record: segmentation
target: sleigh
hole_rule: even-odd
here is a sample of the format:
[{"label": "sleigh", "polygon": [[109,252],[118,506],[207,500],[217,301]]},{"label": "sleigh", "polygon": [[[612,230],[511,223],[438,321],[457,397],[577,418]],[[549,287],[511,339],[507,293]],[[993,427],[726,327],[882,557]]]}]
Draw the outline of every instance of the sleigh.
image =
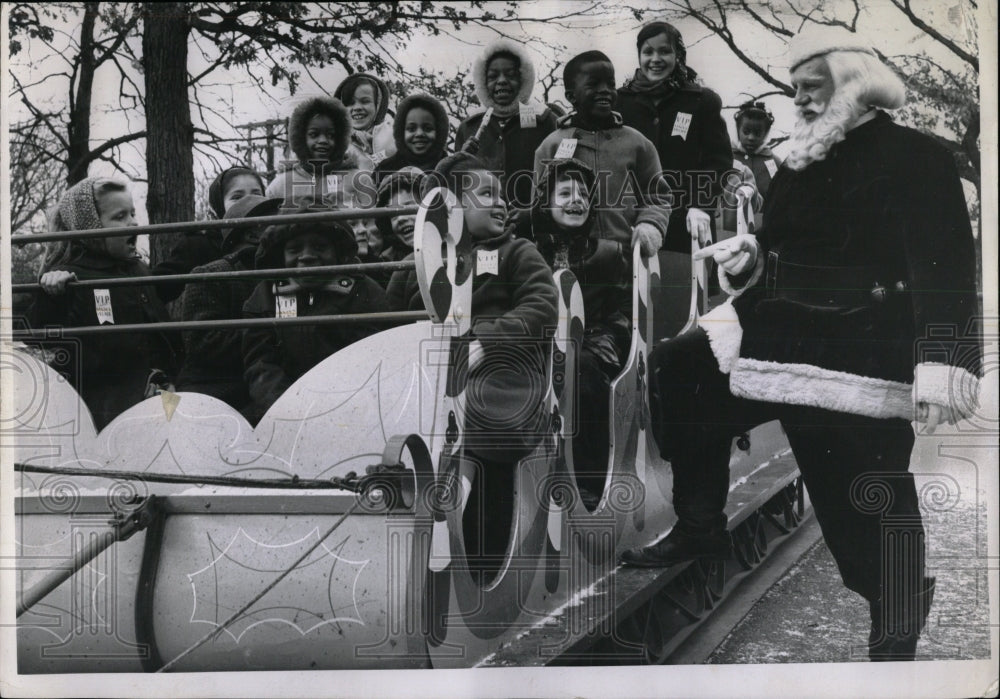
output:
[{"label": "sleigh", "polygon": [[[632,342],[627,362],[611,386],[605,483],[596,504],[582,499],[572,450],[578,408],[575,363],[585,321],[579,287],[569,270],[558,271],[559,323],[548,335],[547,428],[534,452],[511,467],[516,473],[513,520],[483,524],[508,531],[508,547],[493,576],[473,575],[462,514],[477,480],[475,464],[463,457],[466,355],[457,349],[469,330],[472,312],[471,244],[459,207],[448,191],[434,190],[418,211],[415,266],[427,312],[417,323],[409,313],[387,320],[408,321],[355,343],[321,362],[280,397],[256,426],[215,398],[191,392],[154,396],[128,409],[98,433],[82,400],[58,373],[59,345],[73,334],[50,338],[49,362],[18,349],[4,356],[14,387],[4,438],[16,464],[17,665],[21,673],[427,668],[590,662],[662,662],[742,577],[752,573],[773,542],[790,534],[802,519],[805,503],[791,452],[776,422],[758,428],[733,444],[729,514],[735,543],[732,559],[652,571],[625,570],[616,563],[621,552],[662,538],[676,521],[671,505],[671,472],[652,439],[647,397],[648,359],[660,305],[673,305],[680,285],[689,297],[688,327],[707,303],[707,276],[699,264],[663,258],[693,282],[669,287],[660,276],[661,259],[634,254]],[[349,210],[319,216],[351,218]]]}]

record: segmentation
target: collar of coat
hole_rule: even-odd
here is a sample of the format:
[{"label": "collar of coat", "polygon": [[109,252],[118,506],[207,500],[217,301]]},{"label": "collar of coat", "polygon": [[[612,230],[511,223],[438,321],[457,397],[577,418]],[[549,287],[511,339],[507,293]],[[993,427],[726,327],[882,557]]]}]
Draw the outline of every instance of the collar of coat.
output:
[{"label": "collar of coat", "polygon": [[[577,128],[581,128],[584,130],[591,130],[579,126],[575,123],[575,119],[578,117],[578,113],[574,111],[564,117],[560,118],[557,122],[557,128],[568,128],[572,127]],[[623,126],[623,116],[618,112],[612,111],[612,125],[608,128],[619,128]]]}]

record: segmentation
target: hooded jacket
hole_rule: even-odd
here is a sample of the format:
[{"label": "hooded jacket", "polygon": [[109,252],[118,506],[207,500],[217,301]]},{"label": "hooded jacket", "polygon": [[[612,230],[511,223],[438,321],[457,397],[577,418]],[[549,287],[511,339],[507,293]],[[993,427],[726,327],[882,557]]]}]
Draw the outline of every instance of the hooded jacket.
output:
[{"label": "hooded jacket", "polygon": [[539,250],[550,266],[555,266],[557,254],[562,248],[566,254],[566,263],[580,284],[584,302],[585,331],[590,334],[605,332],[612,336],[617,355],[622,355],[628,348],[631,326],[631,272],[626,247],[620,242],[592,238],[589,234],[592,222],[590,218],[584,226],[570,231],[562,228],[553,220],[549,206],[559,174],[569,171],[580,173],[588,192],[592,192],[596,178],[591,168],[581,161],[572,158],[551,161],[545,168],[536,188],[535,198],[531,213],[533,231]]},{"label": "hooded jacket", "polygon": [[[392,196],[401,191],[409,191],[416,202],[420,202],[419,181],[422,174],[412,169],[387,174],[381,181],[377,193],[376,206],[380,208],[388,207]],[[376,226],[383,238],[383,247],[379,254],[377,262],[393,262],[405,259],[412,254],[413,249],[412,244],[407,244],[395,235],[392,225],[392,218],[382,218],[375,219]],[[372,273],[372,277],[385,288],[390,281],[392,272]]]},{"label": "hooded jacket", "polygon": [[[375,173],[376,183],[380,184],[386,175],[400,170],[406,167],[415,167],[424,172],[432,171],[438,162],[445,156],[450,125],[446,111],[439,101],[429,95],[422,93],[417,93],[408,96],[399,103],[393,123],[393,135],[396,146],[396,153],[379,163]],[[411,152],[404,141],[406,117],[413,108],[422,108],[431,112],[435,125],[435,139],[427,153],[419,156]]]},{"label": "hooded jacket", "polygon": [[[688,208],[700,208],[712,217],[728,173],[732,167],[733,155],[727,129],[721,114],[722,100],[714,91],[696,84],[689,84],[671,91],[657,102],[653,93],[640,91],[627,85],[619,89],[616,108],[621,114],[624,124],[633,127],[654,143],[661,165],[674,193],[674,206],[664,244],[665,249],[691,254],[690,237],[687,231],[686,220]],[[712,173],[708,187],[700,186],[696,173]]]},{"label": "hooded jacket", "polygon": [[475,153],[500,179],[508,205],[523,209],[530,208],[533,182],[534,153],[546,136],[556,129],[557,118],[545,105],[529,103],[535,82],[535,70],[530,56],[521,45],[507,40],[500,40],[488,46],[482,55],[474,62],[472,75],[478,99],[484,109],[470,116],[459,125],[455,142],[455,150],[461,150],[480,129],[487,109],[496,107],[487,90],[486,75],[490,61],[499,53],[510,53],[520,61],[521,87],[515,102],[519,111],[504,118],[495,113],[480,134],[478,149]]},{"label": "hooded jacket", "polygon": [[[378,331],[378,325],[360,323],[248,329],[244,332],[242,344],[244,375],[252,403],[247,417],[256,422],[267,410],[295,381],[321,361],[344,347]],[[243,307],[243,316],[249,318],[273,318],[277,316],[277,296],[295,299],[295,316],[351,314],[388,311],[384,290],[375,281],[362,274],[341,274],[333,276],[321,289],[304,289],[292,280],[288,283],[265,280],[257,285]],[[286,241],[303,232],[321,230],[333,237],[338,263],[357,263],[357,244],[350,228],[338,223],[273,226],[264,233],[255,257],[256,267],[263,270],[284,267],[283,247]]]},{"label": "hooded jacket", "polygon": [[377,104],[376,111],[371,127],[365,132],[352,131],[351,142],[363,153],[371,157],[374,165],[378,165],[381,161],[395,153],[396,149],[391,124],[385,121],[388,109],[389,91],[385,82],[376,76],[368,73],[354,73],[343,80],[335,90],[334,97],[341,101],[350,112],[350,107],[347,103],[349,93],[353,99],[353,92],[360,84],[372,84],[377,91],[376,98]]},{"label": "hooded jacket", "polygon": [[[289,146],[296,159],[291,168],[279,173],[268,186],[265,195],[269,197],[278,197],[297,205],[306,200],[321,201],[324,205],[342,208],[353,206],[366,209],[373,204],[375,191],[371,177],[372,159],[350,143],[352,129],[346,108],[338,99],[324,97],[314,97],[304,101],[295,108],[289,120]],[[326,164],[313,164],[306,140],[307,127],[310,119],[319,114],[326,115],[333,121],[335,142]]]},{"label": "hooded jacket", "polygon": [[593,224],[591,237],[617,241],[627,246],[631,244],[632,227],[641,222],[649,223],[665,234],[667,230],[671,209],[671,195],[661,178],[660,162],[654,144],[635,129],[622,124],[620,115],[614,112],[614,124],[608,128],[591,131],[577,124],[576,114],[572,113],[558,122],[558,129],[546,137],[534,154],[534,177],[541,178],[547,163],[552,160],[564,139],[576,139],[572,157],[583,162],[596,173],[608,173],[599,179],[595,190],[591,213]]}]

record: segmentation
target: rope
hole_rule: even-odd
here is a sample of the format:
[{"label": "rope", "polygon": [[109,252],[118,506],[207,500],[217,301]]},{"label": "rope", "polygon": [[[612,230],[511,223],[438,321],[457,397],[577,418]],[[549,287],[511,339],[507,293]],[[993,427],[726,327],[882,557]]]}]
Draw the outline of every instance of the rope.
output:
[{"label": "rope", "polygon": [[359,501],[355,501],[327,531],[312,545],[289,567],[267,586],[220,625],[157,670],[157,673],[165,672],[203,645],[217,636],[274,588],[320,546],[354,511],[359,506]]},{"label": "rope", "polygon": [[302,490],[325,489],[335,489],[360,492],[360,483],[349,476],[345,478],[334,477],[328,480],[316,479],[301,479],[294,475],[289,479],[252,479],[223,476],[207,476],[170,474],[158,473],[63,467],[53,467],[19,463],[14,463],[14,471],[65,475],[149,482],[176,483],[199,485],[216,485],[238,487]]}]

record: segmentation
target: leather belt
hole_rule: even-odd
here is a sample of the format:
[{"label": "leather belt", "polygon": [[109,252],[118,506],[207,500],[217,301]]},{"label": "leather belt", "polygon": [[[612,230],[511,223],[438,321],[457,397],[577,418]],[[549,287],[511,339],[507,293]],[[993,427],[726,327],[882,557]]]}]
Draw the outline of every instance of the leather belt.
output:
[{"label": "leather belt", "polygon": [[885,285],[878,278],[880,272],[884,277],[884,272],[871,267],[832,267],[791,263],[780,259],[779,252],[769,251],[766,266],[765,284],[769,298],[780,298],[810,305],[828,307],[860,307],[884,303],[889,296],[905,293],[907,289],[906,281],[895,281]]}]

